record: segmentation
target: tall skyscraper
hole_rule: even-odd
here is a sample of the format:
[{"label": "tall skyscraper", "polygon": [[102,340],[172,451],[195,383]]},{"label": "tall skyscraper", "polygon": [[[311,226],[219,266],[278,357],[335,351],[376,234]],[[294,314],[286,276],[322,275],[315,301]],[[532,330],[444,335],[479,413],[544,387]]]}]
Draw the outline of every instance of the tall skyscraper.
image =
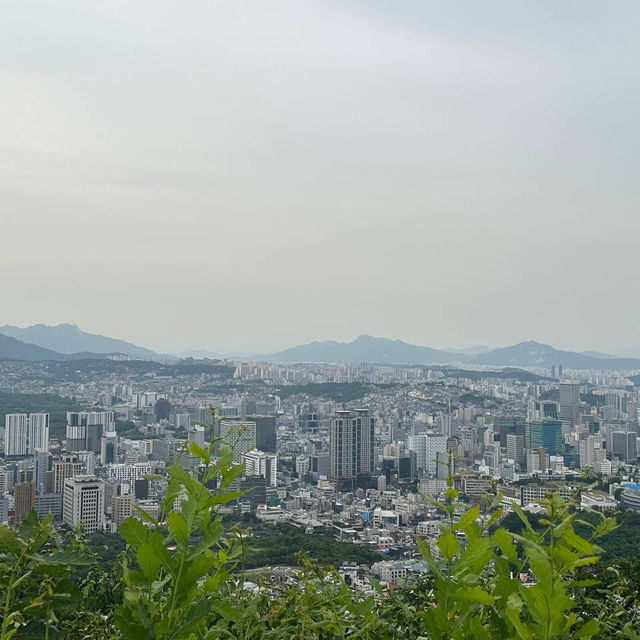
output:
[{"label": "tall skyscraper", "polygon": [[38,449],[48,451],[49,445],[49,435],[50,415],[43,412],[41,413],[33,413],[29,414],[28,427],[28,454],[32,454]]},{"label": "tall skyscraper", "polygon": [[447,474],[447,465],[448,461],[447,448],[447,438],[444,434],[428,433],[409,436],[408,443],[409,450],[415,452],[416,456],[416,465],[418,470],[422,470],[426,476],[444,478]]},{"label": "tall skyscraper", "polygon": [[20,414],[5,414],[5,456],[17,456],[32,455],[36,449],[48,450],[49,444],[49,413],[35,413],[29,414],[24,413]]},{"label": "tall skyscraper", "polygon": [[580,388],[578,380],[564,380],[559,383],[559,398],[560,412],[559,419],[568,421],[572,427],[578,423],[578,419],[580,404]]},{"label": "tall skyscraper", "polygon": [[255,422],[256,426],[256,448],[261,451],[272,453],[276,453],[277,449],[277,438],[276,417],[267,415],[251,415],[247,417],[247,421]]},{"label": "tall skyscraper", "polygon": [[627,431],[613,431],[611,435],[611,451],[614,456],[618,457],[625,462],[635,462],[637,459],[637,434],[635,431],[631,432]]},{"label": "tall skyscraper", "polygon": [[59,460],[53,462],[54,482],[54,493],[63,493],[66,479],[85,473],[85,466],[83,462],[80,462],[77,455],[65,455]]},{"label": "tall skyscraper", "polygon": [[277,485],[277,455],[267,453],[257,450],[253,450],[243,455],[243,461],[245,465],[244,476],[264,476],[267,486],[274,487]]},{"label": "tall skyscraper", "polygon": [[31,512],[34,508],[35,504],[35,485],[33,481],[16,484],[14,487],[15,513],[14,518],[17,523],[25,519]]},{"label": "tall skyscraper", "polygon": [[234,462],[238,463],[242,461],[242,455],[256,448],[256,422],[237,420],[222,420],[218,425],[219,431],[219,435],[224,441],[224,443],[232,449],[234,454]]},{"label": "tall skyscraper", "polygon": [[525,461],[524,444],[524,435],[518,434],[507,434],[506,441],[507,459],[512,460],[518,464],[523,465]]},{"label": "tall skyscraper", "polygon": [[101,446],[100,453],[101,463],[104,465],[117,462],[117,433],[114,431],[107,431],[103,433],[101,440]]},{"label": "tall skyscraper", "polygon": [[562,455],[564,452],[564,442],[562,430],[562,423],[558,420],[547,420],[542,419],[531,421],[527,423],[528,431],[528,449],[534,450],[543,447],[548,455]]},{"label": "tall skyscraper", "polygon": [[106,412],[67,412],[66,441],[66,450],[72,452],[86,450],[93,451],[97,453],[101,453],[101,440],[103,433],[110,432],[115,432],[115,413],[111,411]]},{"label": "tall skyscraper", "polygon": [[104,498],[105,486],[103,481],[94,476],[84,475],[66,479],[64,483],[63,510],[63,522],[72,527],[81,524],[82,530],[86,533],[92,533],[103,527],[105,519],[104,514]]},{"label": "tall skyscraper", "polygon": [[45,450],[37,449],[34,454],[35,471],[34,475],[35,479],[35,489],[38,494],[43,494],[48,492],[47,489],[52,488],[47,486],[48,473],[53,472],[53,463],[52,454]]},{"label": "tall skyscraper", "polygon": [[4,450],[5,456],[12,456],[27,455],[28,449],[28,414],[6,414],[5,419],[5,435]]},{"label": "tall skyscraper", "polygon": [[361,481],[367,482],[374,470],[374,442],[375,420],[370,411],[366,410],[354,410],[352,411],[337,411],[330,421],[330,476],[338,488],[342,490],[354,490]]}]

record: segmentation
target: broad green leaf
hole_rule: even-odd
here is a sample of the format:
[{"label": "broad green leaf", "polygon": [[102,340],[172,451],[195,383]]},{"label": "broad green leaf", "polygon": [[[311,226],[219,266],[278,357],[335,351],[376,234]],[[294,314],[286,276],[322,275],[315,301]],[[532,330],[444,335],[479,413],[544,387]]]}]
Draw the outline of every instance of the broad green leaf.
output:
[{"label": "broad green leaf", "polygon": [[490,594],[485,591],[479,586],[475,586],[464,590],[461,593],[461,597],[465,600],[476,602],[486,605],[490,606],[494,603],[494,599]]},{"label": "broad green leaf", "polygon": [[187,524],[180,514],[172,510],[167,517],[167,525],[171,534],[178,544],[184,548],[188,546],[189,542],[189,532]]},{"label": "broad green leaf", "polygon": [[138,519],[133,517],[129,517],[122,522],[118,527],[118,531],[122,537],[126,540],[128,544],[135,548],[147,540],[148,530],[142,522]]},{"label": "broad green leaf", "polygon": [[599,622],[593,619],[591,619],[584,624],[578,631],[573,633],[572,636],[577,639],[584,638],[589,638],[599,632],[600,626]]},{"label": "broad green leaf", "polygon": [[0,524],[0,551],[4,553],[10,553],[16,555],[20,553],[23,545],[15,533],[8,527]]},{"label": "broad green leaf", "polygon": [[191,442],[188,449],[191,454],[199,458],[205,465],[209,463],[210,457],[207,451],[202,448],[195,442]]},{"label": "broad green leaf", "polygon": [[498,528],[495,532],[493,537],[496,543],[506,558],[513,563],[517,564],[518,560],[516,548],[512,541],[511,535],[503,528]]},{"label": "broad green leaf", "polygon": [[210,607],[228,621],[237,622],[240,620],[240,613],[230,605],[227,601],[221,599],[217,599],[209,602]]},{"label": "broad green leaf", "polygon": [[149,543],[145,542],[138,547],[136,554],[136,558],[142,572],[145,577],[149,582],[153,580],[157,577],[157,573],[161,563],[153,548]]},{"label": "broad green leaf", "polygon": [[457,538],[452,532],[442,534],[438,539],[437,545],[444,558],[450,561],[454,558],[460,547]]}]

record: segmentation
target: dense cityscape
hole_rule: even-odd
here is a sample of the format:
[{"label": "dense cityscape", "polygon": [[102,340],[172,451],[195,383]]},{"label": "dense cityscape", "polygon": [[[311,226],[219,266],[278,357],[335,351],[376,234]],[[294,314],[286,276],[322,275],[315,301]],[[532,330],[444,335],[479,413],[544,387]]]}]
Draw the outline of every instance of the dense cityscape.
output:
[{"label": "dense cityscape", "polygon": [[[211,439],[231,447],[234,463],[243,465],[242,474],[229,489],[243,493],[220,510],[228,517],[254,524],[250,536],[263,536],[276,525],[293,526],[309,536],[328,536],[366,548],[370,562],[346,562],[337,568],[362,590],[371,591],[370,576],[391,587],[417,580],[427,569],[415,539],[424,538],[436,553],[442,515],[429,499],[442,500],[450,478],[464,500],[484,512],[498,493],[506,518],[515,504],[536,515],[550,490],[587,508],[607,511],[640,510],[638,476],[638,395],[632,371],[564,370],[561,361],[547,369],[453,369],[440,366],[289,364],[228,360],[171,359],[163,363],[112,355],[101,359],[30,362],[7,360],[0,362],[0,391],[5,405],[29,402],[28,410],[5,413],[0,470],[0,522],[19,523],[34,510],[41,517],[51,513],[55,523],[91,534],[104,531],[116,535],[121,522],[145,512],[157,520],[167,485],[166,469],[174,462],[197,474],[204,462],[189,450],[191,442],[205,451]],[[274,565],[255,568],[278,572]]]},{"label": "dense cityscape", "polygon": [[25,0],[3,3],[0,58],[0,640],[640,640],[640,252],[639,109],[640,3],[636,1],[372,0],[188,0]]}]

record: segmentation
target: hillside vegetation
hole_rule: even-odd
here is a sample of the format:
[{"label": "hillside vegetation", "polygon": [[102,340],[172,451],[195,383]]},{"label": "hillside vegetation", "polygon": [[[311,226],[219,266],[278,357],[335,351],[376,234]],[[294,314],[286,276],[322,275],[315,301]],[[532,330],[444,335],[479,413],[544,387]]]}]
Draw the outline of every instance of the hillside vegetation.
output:
[{"label": "hillside vegetation", "polygon": [[[258,563],[260,550],[247,543],[246,535],[239,528],[226,529],[217,509],[240,496],[232,488],[243,468],[233,464],[233,454],[223,443],[218,460],[210,462],[211,453],[192,443],[190,451],[202,460],[204,472],[197,478],[176,464],[168,469],[169,481],[158,522],[145,512],[120,524],[120,533],[127,546],[110,551],[106,542],[99,559],[77,532],[53,529],[50,516],[39,521],[34,513],[17,528],[0,527],[0,640],[15,638],[55,638],[94,640],[212,640],[220,638],[263,639],[267,638],[374,639],[410,638],[436,640],[514,638],[519,640],[622,637],[638,640],[638,561],[598,568],[602,550],[597,544],[617,527],[616,519],[592,512],[587,520],[555,495],[545,501],[546,515],[533,526],[519,507],[513,506],[523,528],[517,533],[497,526],[501,513],[497,496],[488,521],[481,519],[478,506],[470,509],[458,501],[458,493],[450,486],[438,507],[446,514],[437,543],[417,539],[419,550],[430,572],[414,586],[389,591],[373,580],[369,592],[354,591],[334,572],[300,557],[302,568],[295,579],[282,582],[246,583],[245,569],[252,556]],[[206,487],[217,477],[219,488],[213,493]],[[172,510],[177,497],[182,497],[180,513]],[[303,535],[283,531],[287,540]]]}]

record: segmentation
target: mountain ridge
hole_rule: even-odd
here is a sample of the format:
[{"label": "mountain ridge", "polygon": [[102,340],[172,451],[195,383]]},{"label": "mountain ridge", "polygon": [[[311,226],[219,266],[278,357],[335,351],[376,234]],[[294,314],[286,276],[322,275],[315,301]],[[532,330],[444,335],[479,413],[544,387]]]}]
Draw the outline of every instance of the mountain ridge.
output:
[{"label": "mountain ridge", "polygon": [[57,325],[35,324],[24,328],[11,325],[0,326],[0,334],[10,337],[25,343],[35,345],[63,355],[69,355],[83,352],[99,354],[114,354],[118,353],[135,357],[156,359],[159,354],[151,350],[123,340],[86,332],[80,329],[76,324],[62,323]]},{"label": "mountain ridge", "polygon": [[63,355],[51,350],[32,344],[26,343],[9,336],[0,333],[0,359],[9,359],[33,362],[49,360],[60,360],[65,359]]},{"label": "mountain ridge", "polygon": [[302,362],[343,364],[348,363],[368,362],[382,364],[418,365],[431,364],[463,364],[485,366],[503,366],[548,368],[561,365],[568,369],[640,369],[640,359],[616,357],[596,352],[581,353],[558,349],[549,345],[530,340],[472,355],[459,351],[447,351],[411,344],[398,340],[363,335],[350,342],[340,342],[333,340],[315,341],[287,349],[262,357],[267,361],[286,363]]}]

